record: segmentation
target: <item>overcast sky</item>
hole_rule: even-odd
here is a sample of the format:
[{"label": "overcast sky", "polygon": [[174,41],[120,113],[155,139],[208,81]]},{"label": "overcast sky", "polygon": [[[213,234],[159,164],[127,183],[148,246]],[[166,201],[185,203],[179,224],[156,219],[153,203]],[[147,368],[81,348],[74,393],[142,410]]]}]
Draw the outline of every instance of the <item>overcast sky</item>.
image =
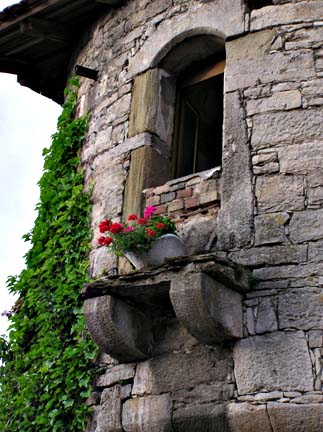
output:
[{"label": "overcast sky", "polygon": [[[50,146],[50,135],[55,132],[57,119],[61,110],[59,105],[40,95],[18,84],[16,76],[0,73],[0,190],[1,203],[0,220],[0,313],[13,307],[14,299],[8,293],[6,287],[6,280],[9,275],[19,274],[24,266],[23,256],[30,246],[20,238],[31,229],[36,215],[34,210],[39,198],[39,192],[37,184],[41,176],[43,164],[42,155],[42,148]],[[0,334],[5,333],[7,326],[7,320],[0,315]],[[18,1],[0,0],[0,10],[9,5],[16,3]]]}]

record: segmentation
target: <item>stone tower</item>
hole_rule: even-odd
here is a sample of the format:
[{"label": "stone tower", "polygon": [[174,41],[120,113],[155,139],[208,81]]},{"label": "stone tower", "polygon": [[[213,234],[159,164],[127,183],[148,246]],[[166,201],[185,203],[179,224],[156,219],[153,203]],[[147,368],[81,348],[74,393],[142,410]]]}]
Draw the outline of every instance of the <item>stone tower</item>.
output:
[{"label": "stone tower", "polygon": [[98,378],[89,404],[93,405],[93,415],[86,432],[214,431],[251,432],[318,432],[323,430],[322,364],[323,360],[323,0],[181,0],[81,1],[85,12],[64,12],[65,2],[47,0],[41,11],[33,4],[27,16],[23,8],[14,19],[5,17],[0,26],[0,55],[6,56],[1,40],[19,20],[45,18],[71,24],[76,16],[80,23],[77,42],[53,68],[53,79],[45,79],[45,66],[41,65],[33,77],[28,70],[20,71],[17,56],[0,62],[0,70],[20,73],[20,81],[60,101],[63,81],[76,65],[83,76],[79,93],[79,114],[90,112],[90,125],[82,153],[87,186],[92,188],[92,227],[95,234],[98,222],[107,216],[124,221],[129,213],[138,212],[147,204],[156,206],[158,213],[173,215],[189,252],[186,257],[169,260],[164,266],[144,272],[134,272],[122,258],[118,260],[97,245],[97,238],[94,233],[90,262],[93,282],[84,289],[85,311],[89,329],[102,351],[98,361],[103,372]]}]

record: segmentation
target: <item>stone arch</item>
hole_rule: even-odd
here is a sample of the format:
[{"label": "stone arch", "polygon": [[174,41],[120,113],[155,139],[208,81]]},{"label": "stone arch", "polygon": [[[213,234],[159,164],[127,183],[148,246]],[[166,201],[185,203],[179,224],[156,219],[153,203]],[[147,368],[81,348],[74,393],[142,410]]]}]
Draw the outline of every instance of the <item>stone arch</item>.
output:
[{"label": "stone arch", "polygon": [[187,38],[203,34],[210,34],[223,40],[229,37],[243,33],[245,31],[244,16],[244,7],[241,2],[234,0],[218,0],[220,1],[209,3],[203,3],[197,6],[199,8],[189,13],[184,13],[179,21],[177,15],[161,23],[153,34],[148,38],[139,51],[130,62],[129,69],[131,75],[135,76],[144,72],[148,69],[155,68],[171,49]]}]

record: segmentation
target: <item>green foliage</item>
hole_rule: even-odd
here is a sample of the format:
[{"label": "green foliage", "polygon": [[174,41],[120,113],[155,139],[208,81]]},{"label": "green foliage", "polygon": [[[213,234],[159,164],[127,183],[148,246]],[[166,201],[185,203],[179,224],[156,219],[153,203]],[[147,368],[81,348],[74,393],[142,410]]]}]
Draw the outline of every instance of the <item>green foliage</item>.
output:
[{"label": "green foliage", "polygon": [[40,202],[37,206],[38,214],[33,230],[23,237],[33,245],[26,255],[26,269],[22,271],[19,277],[9,277],[8,284],[10,291],[19,295],[18,305],[11,314],[10,336],[8,342],[4,337],[0,337],[0,355],[2,362],[0,369],[0,432],[80,432],[84,430],[85,419],[88,412],[85,402],[91,391],[93,363],[95,349],[85,331],[80,291],[87,278],[87,261],[90,237],[89,208],[89,198],[83,191],[83,175],[80,165],[79,153],[87,125],[87,116],[75,119],[77,79],[72,80],[61,115],[58,120],[57,132],[53,135],[51,149],[44,149],[44,172],[40,182]]}]

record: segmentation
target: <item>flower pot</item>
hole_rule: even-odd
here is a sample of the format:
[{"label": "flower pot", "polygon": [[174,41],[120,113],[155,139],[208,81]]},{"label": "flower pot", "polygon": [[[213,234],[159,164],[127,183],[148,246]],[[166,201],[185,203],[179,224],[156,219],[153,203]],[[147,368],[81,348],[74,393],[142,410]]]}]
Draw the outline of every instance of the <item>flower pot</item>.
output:
[{"label": "flower pot", "polygon": [[164,262],[165,258],[169,258],[173,257],[182,256],[186,254],[186,249],[185,245],[181,239],[177,236],[173,234],[165,234],[158,239],[153,242],[151,248],[147,253],[127,252],[124,255],[128,260],[137,270],[141,270],[145,268],[161,266]]}]

